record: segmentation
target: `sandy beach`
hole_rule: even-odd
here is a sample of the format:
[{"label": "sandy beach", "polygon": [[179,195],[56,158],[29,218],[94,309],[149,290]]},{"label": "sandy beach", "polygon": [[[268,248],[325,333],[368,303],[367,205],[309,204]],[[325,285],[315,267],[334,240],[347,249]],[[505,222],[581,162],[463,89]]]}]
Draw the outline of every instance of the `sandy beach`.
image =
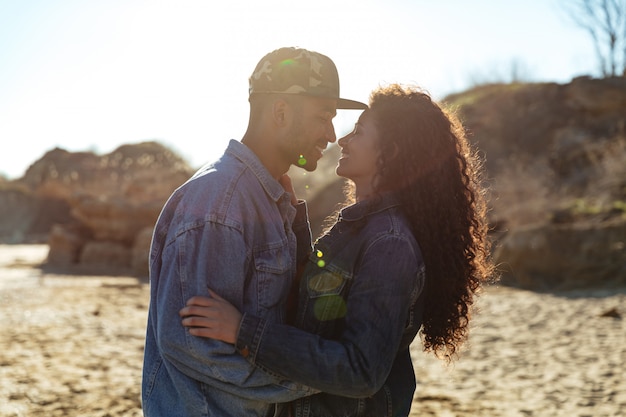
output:
[{"label": "sandy beach", "polygon": [[[495,286],[487,289],[479,300],[468,347],[457,362],[448,367],[420,350],[419,343],[414,343],[413,354],[418,384],[412,412],[413,416],[573,417],[626,416],[626,288],[585,290],[547,294]],[[80,276],[45,274],[37,267],[47,256],[47,245],[0,245],[0,416],[141,416],[140,387],[144,337],[149,297],[148,282],[129,277]]]}]

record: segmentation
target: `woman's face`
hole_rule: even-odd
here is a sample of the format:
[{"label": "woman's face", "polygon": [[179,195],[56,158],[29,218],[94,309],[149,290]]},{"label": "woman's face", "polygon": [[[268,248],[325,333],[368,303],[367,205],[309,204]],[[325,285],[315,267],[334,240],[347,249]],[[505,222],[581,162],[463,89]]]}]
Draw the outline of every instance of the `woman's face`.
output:
[{"label": "woman's face", "polygon": [[336,171],[337,175],[350,179],[354,182],[358,192],[359,187],[365,187],[368,191],[373,185],[373,180],[377,171],[377,163],[380,153],[378,146],[379,140],[379,134],[372,117],[371,111],[366,110],[361,115],[353,131],[347,135],[339,139],[337,143],[341,148],[341,154]]}]

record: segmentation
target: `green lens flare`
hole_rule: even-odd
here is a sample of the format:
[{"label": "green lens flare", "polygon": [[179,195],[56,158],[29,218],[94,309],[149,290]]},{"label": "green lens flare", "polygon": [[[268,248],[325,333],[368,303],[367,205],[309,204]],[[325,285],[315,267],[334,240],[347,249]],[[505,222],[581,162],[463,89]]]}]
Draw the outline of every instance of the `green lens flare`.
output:
[{"label": "green lens flare", "polygon": [[329,294],[328,296],[320,297],[314,302],[314,314],[317,319],[321,321],[326,321],[339,319],[345,317],[347,311],[347,307],[345,302],[341,296]]},{"label": "green lens flare", "polygon": [[300,155],[298,160],[298,164],[301,166],[302,166],[306,165],[307,161],[304,157],[303,155]]}]

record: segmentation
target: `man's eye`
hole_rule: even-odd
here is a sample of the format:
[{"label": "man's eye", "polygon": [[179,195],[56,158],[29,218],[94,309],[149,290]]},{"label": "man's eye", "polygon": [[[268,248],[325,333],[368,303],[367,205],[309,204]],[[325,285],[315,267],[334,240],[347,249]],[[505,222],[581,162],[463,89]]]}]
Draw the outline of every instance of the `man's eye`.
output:
[{"label": "man's eye", "polygon": [[326,112],[325,112],[319,115],[320,122],[321,121],[323,121],[325,123],[331,123],[334,117],[334,115],[330,113]]}]

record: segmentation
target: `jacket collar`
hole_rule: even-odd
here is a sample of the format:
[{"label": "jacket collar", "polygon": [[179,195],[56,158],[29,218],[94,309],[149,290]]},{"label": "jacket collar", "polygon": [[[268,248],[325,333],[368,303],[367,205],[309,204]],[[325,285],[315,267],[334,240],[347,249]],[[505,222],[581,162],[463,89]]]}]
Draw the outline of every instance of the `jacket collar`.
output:
[{"label": "jacket collar", "polygon": [[251,172],[255,175],[267,194],[276,202],[285,194],[285,190],[274,177],[273,178],[267,169],[260,161],[254,152],[241,142],[231,139],[227,148],[226,152],[232,155],[246,165]]},{"label": "jacket collar", "polygon": [[385,194],[361,201],[341,209],[339,216],[339,220],[348,221],[358,221],[369,215],[381,212],[390,209],[390,208],[400,206],[400,203],[394,193],[386,193]]}]

